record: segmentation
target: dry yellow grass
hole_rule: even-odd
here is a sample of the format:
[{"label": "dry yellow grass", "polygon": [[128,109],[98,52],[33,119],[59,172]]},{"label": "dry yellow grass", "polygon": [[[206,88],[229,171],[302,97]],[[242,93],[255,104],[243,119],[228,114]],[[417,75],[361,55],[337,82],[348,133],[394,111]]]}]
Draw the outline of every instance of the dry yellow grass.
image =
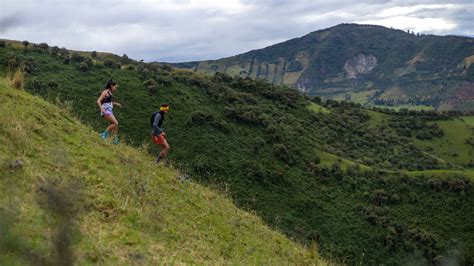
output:
[{"label": "dry yellow grass", "polygon": [[400,87],[396,86],[397,87],[393,87],[388,90],[387,90],[379,97],[380,99],[389,100],[393,100],[396,102],[400,103],[405,101],[408,100],[408,96],[405,94],[404,93]]},{"label": "dry yellow grass", "polygon": [[417,54],[416,53],[415,57],[414,57],[410,60],[405,63],[408,64],[411,66],[415,65],[418,62],[423,62],[425,61],[424,57],[423,52],[421,52]]},{"label": "dry yellow grass", "polygon": [[17,70],[13,76],[12,82],[11,82],[13,87],[19,89],[23,88],[24,80],[24,75],[22,71],[18,70]]},{"label": "dry yellow grass", "polygon": [[286,72],[283,77],[283,79],[282,84],[287,85],[292,85],[296,83],[300,76],[301,76],[302,72]]},{"label": "dry yellow grass", "polygon": [[474,55],[470,55],[472,56],[467,57],[463,60],[464,64],[464,66],[466,69],[470,67],[472,63],[473,65],[474,61]]}]

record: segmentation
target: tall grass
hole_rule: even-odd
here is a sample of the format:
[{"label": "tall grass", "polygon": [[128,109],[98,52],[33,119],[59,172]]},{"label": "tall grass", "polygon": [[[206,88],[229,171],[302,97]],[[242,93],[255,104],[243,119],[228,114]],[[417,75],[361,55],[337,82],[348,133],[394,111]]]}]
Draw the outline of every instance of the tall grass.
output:
[{"label": "tall grass", "polygon": [[23,72],[20,68],[16,67],[16,68],[9,66],[8,68],[7,66],[6,76],[11,86],[17,89],[22,89],[24,85],[25,77],[25,76]]},{"label": "tall grass", "polygon": [[24,75],[22,71],[18,70],[16,70],[13,76],[12,82],[11,82],[13,87],[19,89],[23,88],[24,80]]}]

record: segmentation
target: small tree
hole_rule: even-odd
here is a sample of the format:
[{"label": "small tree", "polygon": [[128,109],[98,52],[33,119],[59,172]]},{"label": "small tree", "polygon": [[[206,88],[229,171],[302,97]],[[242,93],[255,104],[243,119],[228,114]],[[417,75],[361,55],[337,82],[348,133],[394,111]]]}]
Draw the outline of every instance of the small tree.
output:
[{"label": "small tree", "polygon": [[71,57],[71,60],[75,62],[82,62],[86,59],[83,56],[78,53],[73,53]]},{"label": "small tree", "polygon": [[37,46],[41,49],[44,50],[48,50],[49,49],[49,45],[46,43],[41,43]]},{"label": "small tree", "polygon": [[94,58],[98,57],[97,56],[97,52],[96,51],[92,51],[91,53],[91,57]]},{"label": "small tree", "polygon": [[22,42],[23,45],[25,49],[29,46],[30,42],[29,44],[29,41],[26,40]]},{"label": "small tree", "polygon": [[121,68],[121,64],[118,62],[113,61],[115,60],[110,59],[106,59],[103,64],[104,64],[104,66],[115,69],[119,69]]},{"label": "small tree", "polygon": [[93,61],[89,58],[86,59],[79,64],[79,69],[84,72],[89,70],[93,65]]},{"label": "small tree", "polygon": [[157,75],[155,78],[155,79],[157,83],[162,85],[165,86],[170,86],[172,83],[172,79],[166,76]]},{"label": "small tree", "polygon": [[33,58],[28,58],[23,60],[22,60],[20,64],[21,69],[25,72],[31,74],[36,68],[36,64]]},{"label": "small tree", "polygon": [[88,64],[85,62],[81,62],[79,65],[79,69],[84,72],[86,72],[89,68]]},{"label": "small tree", "polygon": [[124,62],[125,62],[129,60],[129,57],[125,54],[123,54],[122,58]]},{"label": "small tree", "polygon": [[67,59],[65,58],[69,59],[70,58],[69,51],[65,48],[60,48],[58,51],[59,56],[63,59]]},{"label": "small tree", "polygon": [[57,56],[59,52],[59,48],[56,46],[52,46],[54,47],[51,47],[50,53],[55,56]]},{"label": "small tree", "polygon": [[156,94],[157,90],[157,85],[155,81],[156,80],[150,79],[148,80],[143,83],[144,87],[148,90],[149,93],[153,95],[154,94]]},{"label": "small tree", "polygon": [[1,48],[6,47],[6,42],[2,40],[0,42],[0,46]]},{"label": "small tree", "polygon": [[288,164],[292,164],[294,163],[294,159],[292,155],[288,149],[284,144],[274,144],[272,148],[272,152],[274,156],[275,156],[284,162]]},{"label": "small tree", "polygon": [[114,64],[114,61],[110,59],[105,59],[107,60],[104,60],[103,64],[105,65],[103,66],[110,67],[112,68]]}]

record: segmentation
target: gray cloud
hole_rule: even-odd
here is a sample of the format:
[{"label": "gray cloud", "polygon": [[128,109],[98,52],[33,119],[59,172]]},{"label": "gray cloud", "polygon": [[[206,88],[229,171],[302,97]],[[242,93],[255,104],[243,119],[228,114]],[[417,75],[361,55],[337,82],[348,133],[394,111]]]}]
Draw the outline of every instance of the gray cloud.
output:
[{"label": "gray cloud", "polygon": [[338,24],[351,22],[376,24],[426,33],[441,34],[474,35],[473,24],[474,3],[470,0],[451,1],[423,0],[412,1],[404,0],[381,1],[371,0],[362,0],[355,2],[351,0],[328,1],[316,0],[301,0],[295,1],[273,0],[144,0],[102,1],[88,0],[84,1],[32,0],[0,0],[0,38],[27,40],[34,42],[43,42],[72,49],[106,51],[121,54],[125,53],[136,59],[171,61],[185,61],[221,58],[256,49]]},{"label": "gray cloud", "polygon": [[20,25],[21,21],[18,15],[8,15],[10,16],[0,17],[0,33],[4,33],[5,32],[10,28],[17,26],[15,25]]}]

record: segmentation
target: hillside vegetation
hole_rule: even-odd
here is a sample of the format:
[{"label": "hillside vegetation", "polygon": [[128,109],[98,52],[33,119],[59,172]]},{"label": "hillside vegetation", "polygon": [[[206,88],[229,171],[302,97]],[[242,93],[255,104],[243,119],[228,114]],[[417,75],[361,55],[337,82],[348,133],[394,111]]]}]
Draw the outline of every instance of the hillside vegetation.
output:
[{"label": "hillside vegetation", "polygon": [[419,141],[420,144],[428,147],[441,158],[454,164],[463,164],[474,168],[474,137],[473,139],[474,126],[469,125],[469,120],[465,121],[462,117],[454,120],[437,122],[437,125],[442,129],[444,133],[443,137],[428,141]]},{"label": "hillside vegetation", "polygon": [[210,190],[185,179],[179,171],[154,164],[152,159],[146,152],[123,145],[117,146],[101,141],[91,129],[83,126],[68,112],[6,85],[4,80],[0,80],[0,213],[0,265],[22,264],[67,265],[74,262],[78,264],[156,264],[160,263],[265,264],[325,264],[317,258],[317,248],[312,253],[265,226],[260,219],[235,207],[230,200]]},{"label": "hillside vegetation", "polygon": [[234,76],[248,77],[254,79],[264,79],[273,84],[292,86],[312,96],[318,95],[328,99],[345,100],[368,105],[380,105],[398,108],[428,109],[474,111],[474,65],[472,61],[474,57],[474,39],[469,37],[424,35],[372,25],[341,24],[336,26],[310,33],[304,36],[263,48],[223,59],[197,62],[177,63],[171,65],[203,73],[213,74],[219,72]]},{"label": "hillside vegetation", "polygon": [[[445,122],[459,127],[459,112],[446,112],[373,109],[369,110],[355,103],[304,97],[298,91],[259,80],[236,78],[220,73],[213,76],[173,69],[166,65],[141,63],[120,56],[114,59],[56,51],[52,48],[30,46],[19,49],[8,45],[0,50],[0,68],[9,75],[19,68],[25,76],[25,82],[14,82],[25,89],[69,110],[82,121],[98,131],[104,130],[105,124],[100,118],[95,101],[105,81],[112,77],[119,82],[116,98],[124,107],[115,111],[120,123],[120,136],[123,141],[157,154],[156,146],[149,146],[149,118],[162,102],[169,103],[171,108],[165,123],[168,140],[171,146],[170,161],[182,172],[191,175],[197,182],[225,190],[240,208],[254,211],[269,225],[277,228],[290,237],[309,246],[315,241],[319,244],[321,254],[337,262],[390,265],[413,262],[434,264],[453,259],[461,263],[472,263],[474,259],[474,238],[470,220],[474,213],[474,202],[470,162],[466,160],[449,160],[437,146],[430,147],[420,143],[433,143],[453,133],[443,130]],[[467,155],[473,150],[471,145],[459,145],[459,155]],[[473,133],[458,137],[468,142]],[[466,122],[470,117],[461,117]],[[14,80],[22,80],[13,75]]]}]

